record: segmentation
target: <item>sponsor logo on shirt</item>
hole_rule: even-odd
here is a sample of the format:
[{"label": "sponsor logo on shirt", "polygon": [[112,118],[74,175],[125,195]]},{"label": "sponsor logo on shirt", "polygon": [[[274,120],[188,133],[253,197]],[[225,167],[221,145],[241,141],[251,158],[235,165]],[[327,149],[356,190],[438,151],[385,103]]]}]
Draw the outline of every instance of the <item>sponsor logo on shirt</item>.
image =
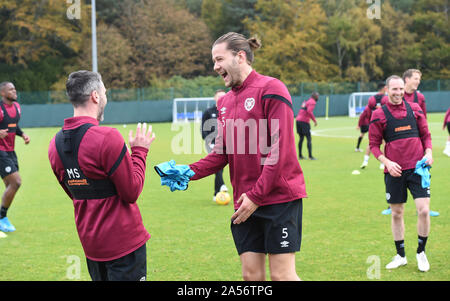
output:
[{"label": "sponsor logo on shirt", "polygon": [[403,126],[395,128],[395,132],[398,132],[410,130],[412,129],[411,125],[406,125],[408,126]]},{"label": "sponsor logo on shirt", "polygon": [[247,111],[249,111],[254,107],[255,103],[255,99],[253,98],[247,98],[245,101],[244,106]]}]

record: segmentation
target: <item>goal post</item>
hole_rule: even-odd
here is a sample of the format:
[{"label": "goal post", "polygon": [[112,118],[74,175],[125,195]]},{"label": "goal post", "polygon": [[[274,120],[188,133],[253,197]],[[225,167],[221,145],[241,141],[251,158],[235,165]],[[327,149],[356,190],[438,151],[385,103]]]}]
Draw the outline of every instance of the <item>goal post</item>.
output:
[{"label": "goal post", "polygon": [[354,92],[349,96],[348,107],[348,111],[349,117],[356,117],[358,116],[364,111],[365,107],[368,103],[368,99],[372,96],[378,93],[376,92]]},{"label": "goal post", "polygon": [[201,122],[203,112],[208,108],[214,105],[215,101],[213,97],[201,97],[199,98],[174,98],[173,102],[172,119],[172,123],[185,122],[190,122],[192,121],[197,122]]}]

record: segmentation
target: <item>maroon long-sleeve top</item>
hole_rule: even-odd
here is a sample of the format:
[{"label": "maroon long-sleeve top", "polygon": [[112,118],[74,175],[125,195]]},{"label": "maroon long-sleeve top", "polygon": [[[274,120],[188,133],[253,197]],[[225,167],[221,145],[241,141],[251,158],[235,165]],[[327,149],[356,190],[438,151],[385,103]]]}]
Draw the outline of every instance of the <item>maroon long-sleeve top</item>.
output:
[{"label": "maroon long-sleeve top", "polygon": [[309,123],[311,119],[313,122],[317,122],[314,114],[314,110],[316,105],[316,101],[311,97],[306,101],[302,103],[302,105],[301,109],[299,109],[296,119],[297,121],[301,121],[307,123]]},{"label": "maroon long-sleeve top", "polygon": [[[421,160],[423,157],[425,149],[432,148],[431,135],[428,128],[428,124],[425,116],[420,107],[417,103],[410,103],[411,109],[413,110],[419,133],[419,137],[412,137],[403,139],[395,140],[391,142],[387,142],[385,146],[384,152],[385,157],[401,166],[403,171],[404,170],[415,168],[417,161]],[[369,142],[371,153],[377,158],[384,153],[380,149],[380,146],[384,137],[383,133],[386,128],[386,117],[382,108],[379,108],[373,112],[369,129]],[[402,119],[406,117],[407,113],[406,107],[404,101],[397,105],[387,102],[386,107],[395,119]],[[385,167],[385,173],[388,171]]]},{"label": "maroon long-sleeve top", "polygon": [[294,117],[291,97],[285,85],[277,79],[265,76],[252,71],[240,87],[235,87],[218,101],[218,134],[215,147],[209,155],[195,163],[189,166],[196,173],[192,180],[197,180],[217,172],[229,163],[231,183],[233,187],[234,206],[236,210],[241,205],[236,202],[244,192],[255,203],[261,206],[266,205],[287,202],[306,197],[305,183],[302,170],[297,159],[296,147],[293,127]]},{"label": "maroon long-sleeve top", "polygon": [[108,261],[122,257],[141,247],[151,236],[145,228],[138,206],[136,202],[143,188],[145,177],[146,157],[149,149],[141,147],[131,147],[131,155],[127,152],[113,173],[108,178],[108,173],[117,162],[124,147],[125,142],[119,131],[114,128],[99,126],[96,119],[88,117],[74,117],[65,119],[63,129],[68,130],[77,128],[87,122],[96,125],[88,129],[81,141],[78,156],[79,165],[85,175],[92,179],[102,179],[109,178],[115,185],[117,195],[102,199],[92,199],[84,200],[74,199],[63,183],[64,173],[64,167],[55,146],[55,137],[51,140],[48,153],[51,166],[58,181],[69,197],[73,200],[75,221],[80,240],[87,258],[97,261]]}]

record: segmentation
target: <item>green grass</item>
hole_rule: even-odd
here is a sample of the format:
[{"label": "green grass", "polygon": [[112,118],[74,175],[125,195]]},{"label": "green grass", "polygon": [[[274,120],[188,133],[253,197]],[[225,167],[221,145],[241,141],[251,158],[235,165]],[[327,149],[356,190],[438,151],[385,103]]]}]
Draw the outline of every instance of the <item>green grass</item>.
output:
[{"label": "green grass", "polygon": [[[387,271],[384,267],[396,253],[390,229],[390,217],[381,215],[381,211],[386,208],[383,177],[376,160],[371,156],[368,168],[359,175],[351,175],[352,171],[359,168],[364,155],[353,152],[359,132],[355,129],[358,120],[340,116],[328,120],[318,118],[319,126],[312,129],[322,136],[313,136],[313,151],[318,161],[301,161],[309,197],[304,200],[302,249],[297,255],[297,271],[302,279],[315,281],[354,280],[368,281],[367,271],[374,262],[367,262],[371,255],[379,259],[381,281],[450,280],[449,262],[450,258],[450,212],[448,203],[450,159],[442,154],[446,139],[446,132],[441,130],[443,114],[428,114],[433,140],[435,162],[432,169],[431,208],[440,212],[440,216],[431,218],[431,231],[427,246],[427,253],[431,266],[430,272],[422,273],[417,270],[415,251],[417,245],[415,205],[410,196],[405,211],[405,240],[408,265],[393,271]],[[230,232],[230,218],[233,212],[232,205],[220,206],[212,203],[213,177],[191,182],[187,191],[170,192],[166,186],[162,187],[152,166],[174,158],[178,164],[192,163],[206,154],[173,154],[171,145],[173,138],[180,130],[172,131],[170,123],[152,124],[157,137],[149,152],[145,186],[138,202],[145,225],[152,236],[147,245],[149,280],[241,280],[241,267]],[[31,128],[25,130],[31,138],[30,145],[25,146],[19,137],[16,142],[22,185],[7,215],[18,230],[0,239],[1,258],[0,263],[0,280],[69,280],[75,266],[70,256],[79,256],[81,270],[80,277],[73,280],[90,280],[86,267],[84,254],[75,228],[72,203],[59,186],[51,170],[47,157],[48,144],[58,128]],[[196,141],[190,146],[191,153],[203,143],[198,136],[198,127],[190,130]],[[115,125],[127,137],[129,129],[135,130],[135,125]],[[226,184],[230,187],[227,167],[224,173]],[[362,146],[368,145],[366,136]]]}]

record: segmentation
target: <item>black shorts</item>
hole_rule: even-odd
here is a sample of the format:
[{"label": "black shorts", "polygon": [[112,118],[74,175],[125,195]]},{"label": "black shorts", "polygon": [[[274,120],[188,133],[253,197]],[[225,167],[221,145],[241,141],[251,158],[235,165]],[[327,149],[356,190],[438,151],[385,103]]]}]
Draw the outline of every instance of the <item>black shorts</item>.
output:
[{"label": "black shorts", "polygon": [[407,190],[409,190],[414,199],[421,198],[430,198],[430,188],[423,188],[421,182],[421,176],[415,173],[413,168],[408,170],[402,170],[402,177],[393,177],[388,173],[385,174],[386,196],[387,203],[394,204],[406,203],[407,199]]},{"label": "black shorts", "polygon": [[361,125],[360,130],[361,133],[367,133],[369,130],[369,125]]},{"label": "black shorts", "polygon": [[145,281],[147,275],[146,244],[145,244],[133,252],[114,260],[102,262],[100,261],[94,261],[86,258],[89,273],[93,281]]},{"label": "black shorts", "polygon": [[231,223],[231,229],[236,248],[239,255],[246,252],[252,252],[270,254],[279,254],[296,252],[300,250],[301,242],[302,218],[302,199],[289,202],[259,207],[244,223],[236,224]]},{"label": "black shorts", "polygon": [[19,167],[17,157],[15,152],[13,151],[8,151],[10,152],[0,150],[0,176],[3,178],[19,170]]},{"label": "black shorts", "polygon": [[310,131],[311,127],[309,123],[304,122],[300,121],[296,121],[296,125],[297,133],[304,136],[310,135]]},{"label": "black shorts", "polygon": [[450,122],[447,122],[446,124],[449,135],[450,135]]}]

